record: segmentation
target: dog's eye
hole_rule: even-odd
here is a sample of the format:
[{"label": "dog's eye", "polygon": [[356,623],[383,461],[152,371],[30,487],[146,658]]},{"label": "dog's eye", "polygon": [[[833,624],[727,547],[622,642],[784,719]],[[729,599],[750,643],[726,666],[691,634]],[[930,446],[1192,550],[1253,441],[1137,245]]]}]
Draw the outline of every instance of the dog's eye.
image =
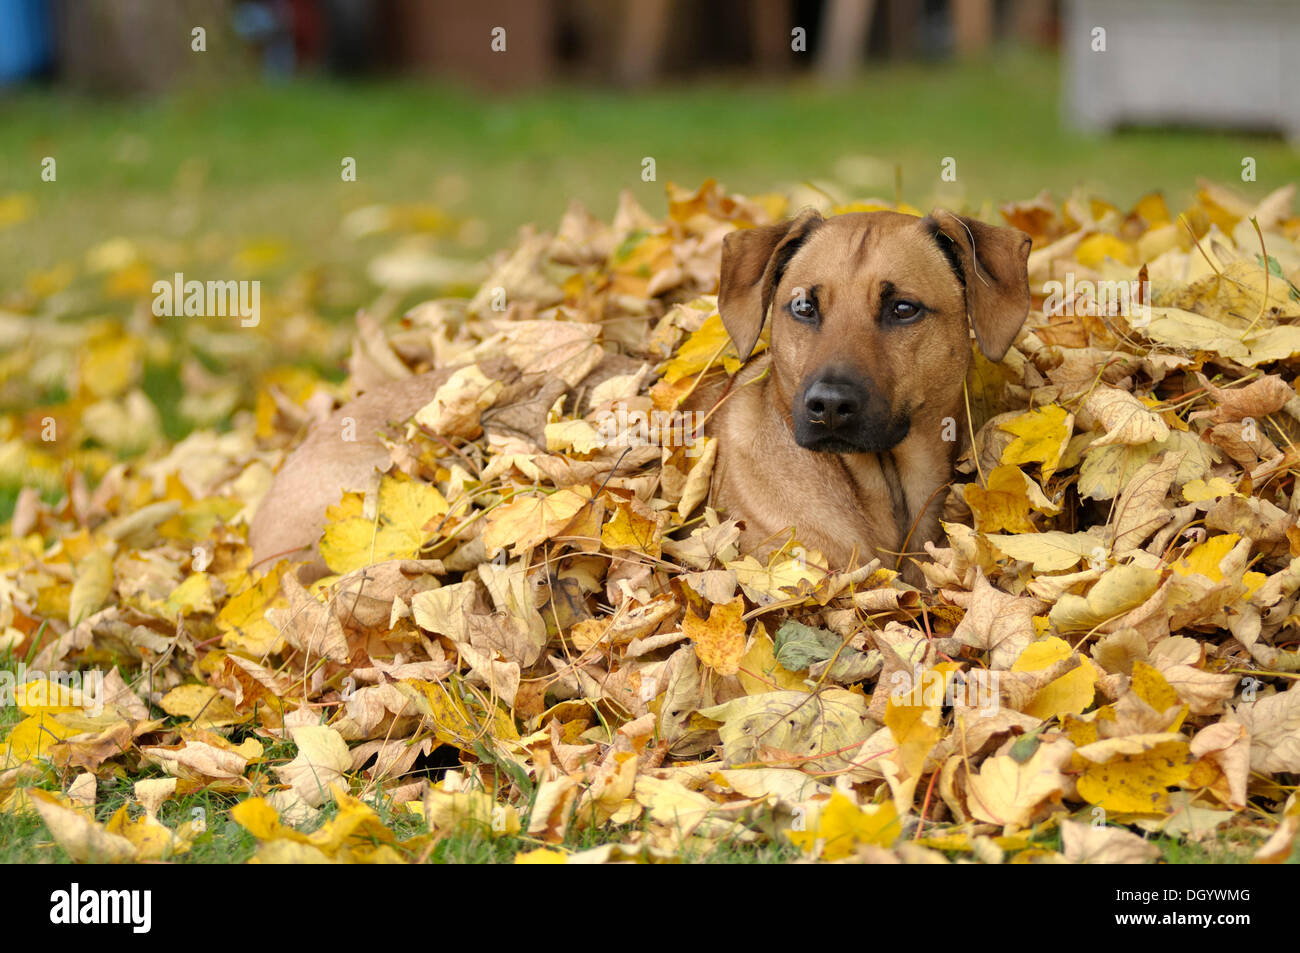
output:
[{"label": "dog's eye", "polygon": [[816,304],[808,296],[796,296],[789,305],[790,314],[798,320],[808,322],[814,321],[818,314]]},{"label": "dog's eye", "polygon": [[917,304],[907,301],[899,301],[894,303],[890,312],[893,320],[900,322],[907,322],[912,321],[920,317],[924,310]]}]

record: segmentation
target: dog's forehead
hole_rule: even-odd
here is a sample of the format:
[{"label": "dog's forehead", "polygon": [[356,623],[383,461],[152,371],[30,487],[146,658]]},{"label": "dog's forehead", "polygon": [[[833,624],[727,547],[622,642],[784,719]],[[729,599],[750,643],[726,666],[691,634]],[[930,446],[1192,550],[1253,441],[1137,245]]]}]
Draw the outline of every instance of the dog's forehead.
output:
[{"label": "dog's forehead", "polygon": [[844,276],[901,268],[929,271],[933,269],[948,270],[947,262],[935,239],[919,217],[891,211],[845,213],[826,219],[811,232],[791,261],[790,268],[805,266],[834,268]]}]

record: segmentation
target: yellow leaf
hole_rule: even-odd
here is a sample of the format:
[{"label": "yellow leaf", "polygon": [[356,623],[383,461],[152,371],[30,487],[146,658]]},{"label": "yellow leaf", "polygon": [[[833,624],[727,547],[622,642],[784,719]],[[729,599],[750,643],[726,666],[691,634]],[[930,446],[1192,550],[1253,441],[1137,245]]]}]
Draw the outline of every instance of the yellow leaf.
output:
[{"label": "yellow leaf", "polygon": [[547,450],[553,452],[570,450],[576,453],[585,454],[605,446],[605,439],[590,422],[583,420],[563,420],[545,424],[544,433]]},{"label": "yellow leaf", "polygon": [[254,658],[259,658],[277,650],[283,643],[277,628],[264,614],[268,608],[283,608],[287,602],[280,594],[280,579],[288,564],[282,561],[269,572],[230,599],[215,619],[216,625],[223,634],[221,643],[223,647]]},{"label": "yellow leaf", "polygon": [[1175,573],[1184,576],[1199,574],[1207,577],[1216,582],[1221,582],[1223,578],[1221,564],[1226,556],[1240,540],[1240,536],[1230,533],[1212,537],[1195,547],[1183,558],[1174,563],[1171,567]]},{"label": "yellow leaf", "polygon": [[[921,704],[912,704],[914,692],[897,697],[892,692],[887,701],[884,722],[896,742],[896,748],[881,759],[880,767],[891,789],[895,808],[901,815],[911,811],[916,787],[923,773],[927,757],[940,738],[939,717],[944,691],[923,691],[921,697],[926,700]],[[946,663],[922,674],[946,685],[955,667],[950,663]]]},{"label": "yellow leaf", "polygon": [[494,706],[485,711],[473,702],[474,695],[462,695],[441,682],[419,681],[410,683],[422,692],[430,710],[431,727],[438,741],[471,753],[487,738],[502,741],[517,740],[519,736],[513,720],[508,712]]},{"label": "yellow leaf", "polygon": [[54,677],[39,676],[15,687],[13,701],[24,714],[32,715],[80,712],[84,706],[82,689],[77,688]]},{"label": "yellow leaf", "polygon": [[1030,411],[1000,425],[1001,429],[1017,436],[1004,450],[1001,457],[1001,463],[1013,465],[1034,462],[1040,463],[1044,481],[1050,478],[1057,466],[1072,433],[1073,416],[1057,405],[1050,405]]},{"label": "yellow leaf", "polygon": [[613,518],[602,527],[601,536],[602,544],[611,551],[630,550],[643,552],[657,559],[661,553],[661,532],[659,520],[655,519],[652,513],[634,512],[633,504],[623,503],[618,506]]},{"label": "yellow leaf", "polygon": [[258,840],[286,839],[303,843],[308,843],[308,836],[282,824],[279,819],[279,813],[262,797],[253,797],[238,803],[230,811],[230,816]]},{"label": "yellow leaf", "polygon": [[134,820],[130,819],[125,803],[105,824],[105,831],[125,838],[135,847],[135,860],[160,860],[170,855],[189,852],[193,831],[188,823],[174,831],[160,823],[155,817],[145,814]]},{"label": "yellow leaf", "polygon": [[1072,567],[1082,559],[1096,555],[1097,549],[1104,553],[1104,548],[1098,538],[1086,533],[1070,534],[1058,531],[1009,535],[990,534],[986,538],[990,544],[1002,554],[1013,559],[1031,562],[1036,572],[1054,572]]},{"label": "yellow leaf", "polygon": [[171,618],[175,619],[183,616],[204,613],[210,613],[216,611],[212,587],[212,578],[207,572],[194,572],[170,593],[165,604]]},{"label": "yellow leaf", "polygon": [[126,391],[138,378],[142,370],[143,346],[137,339],[123,335],[99,339],[92,344],[80,355],[79,374],[81,387],[85,394],[96,399],[115,397]]},{"label": "yellow leaf", "polygon": [[23,193],[9,193],[0,197],[0,229],[25,222],[31,215],[35,207],[35,202],[30,195]]},{"label": "yellow leaf", "polygon": [[1138,263],[1136,249],[1132,244],[1106,233],[1096,233],[1084,239],[1076,249],[1075,256],[1078,262],[1086,267],[1098,269],[1108,257],[1124,265],[1136,267]]},{"label": "yellow leaf", "polygon": [[814,854],[821,841],[820,857],[831,862],[850,856],[858,845],[891,846],[902,832],[898,813],[892,802],[860,808],[839,791],[835,789],[827,806],[822,810],[815,826],[805,831],[791,830],[786,832],[791,842],[809,854]]},{"label": "yellow leaf", "polygon": [[77,567],[77,575],[70,596],[68,614],[69,623],[75,625],[98,610],[107,602],[113,587],[113,575],[112,554],[106,549],[100,549],[88,555]]},{"label": "yellow leaf", "polygon": [[1185,739],[1175,733],[1129,736],[1098,741],[1077,749],[1076,753],[1086,764],[1077,781],[1078,794],[1086,801],[1116,813],[1167,813],[1169,802],[1167,788],[1181,784],[1190,774],[1194,760]]},{"label": "yellow leaf", "polygon": [[1208,480],[1199,479],[1188,482],[1182,489],[1183,498],[1189,502],[1198,502],[1228,496],[1241,496],[1231,482],[1221,477],[1214,477]]},{"label": "yellow leaf", "polygon": [[1133,564],[1114,566],[1105,572],[1084,597],[1068,593],[1061,596],[1048,616],[1059,632],[1089,630],[1107,620],[1118,616],[1140,605],[1157,589],[1161,575],[1154,570],[1145,569]]},{"label": "yellow leaf", "polygon": [[49,748],[60,741],[76,733],[75,729],[66,727],[49,714],[39,714],[27,718],[14,727],[6,740],[7,745],[4,757],[0,762],[8,766],[35,759],[49,757]]},{"label": "yellow leaf", "polygon": [[[403,476],[381,478],[378,493],[376,521],[359,514],[359,500],[333,507],[326,514],[333,521],[327,525],[320,542],[320,551],[327,565],[336,573],[343,574],[369,565],[394,559],[416,558],[425,542],[433,535],[431,523],[448,512],[448,504],[435,486]],[[355,514],[340,519],[346,511]]]},{"label": "yellow leaf", "polygon": [[755,695],[774,690],[807,691],[803,675],[788,671],[777,662],[774,651],[774,642],[760,623],[757,623],[749,647],[740,661],[738,676],[747,695]]},{"label": "yellow leaf", "polygon": [[518,497],[488,513],[482,537],[487,554],[492,556],[511,543],[511,555],[519,555],[560,533],[590,500],[592,491],[586,486],[573,486],[548,495]]},{"label": "yellow leaf", "polygon": [[523,851],[516,854],[514,860],[514,864],[567,864],[567,856],[564,852],[546,848],[537,848],[530,851]]},{"label": "yellow leaf", "polygon": [[802,559],[785,556],[780,553],[773,554],[769,565],[763,566],[751,554],[725,564],[726,568],[734,572],[741,588],[752,601],[759,602],[789,598],[791,594],[809,592],[826,576],[826,572],[818,567],[826,565],[825,557],[815,549],[804,553]]},{"label": "yellow leaf", "polygon": [[[719,360],[727,373],[734,373],[742,364],[736,345],[732,342],[719,314],[715,312],[679,347],[675,356],[663,366],[663,379],[671,383],[704,370],[712,359],[716,365]],[[760,340],[753,353],[761,353],[767,345],[765,341]]]},{"label": "yellow leaf", "polygon": [[[1030,702],[1023,709],[1024,713],[1045,720],[1068,714],[1081,714],[1094,702],[1096,681],[1101,673],[1084,657],[1078,666],[1039,689]],[[1070,644],[1054,636],[1029,645],[1013,665],[1011,670],[1021,672],[1040,671],[1075,654]]]},{"label": "yellow leaf", "polygon": [[1138,200],[1133,209],[1135,213],[1143,218],[1149,227],[1154,227],[1171,222],[1169,211],[1163,196],[1160,192],[1148,192]]},{"label": "yellow leaf", "polygon": [[965,485],[965,498],[976,519],[977,529],[983,532],[1008,531],[1012,533],[1032,533],[1037,529],[1029,517],[1031,507],[1041,512],[1054,513],[1060,509],[1050,503],[1037,485],[1016,466],[1003,465],[996,468],[989,474],[986,489],[973,483]]},{"label": "yellow leaf", "polygon": [[1158,712],[1162,712],[1179,703],[1180,699],[1176,691],[1168,682],[1160,671],[1137,658],[1133,664],[1131,688],[1136,695]]},{"label": "yellow leaf", "polygon": [[745,625],[742,619],[744,608],[744,597],[737,596],[727,604],[711,606],[707,620],[701,619],[692,612],[688,611],[682,623],[682,631],[694,644],[696,653],[701,663],[713,669],[721,675],[735,675],[739,670],[740,662],[745,650]]},{"label": "yellow leaf", "polygon": [[231,699],[221,695],[211,686],[191,684],[177,686],[167,693],[157,704],[170,715],[187,718],[192,720],[199,719],[204,727],[217,727],[238,723],[244,718],[238,714]]}]

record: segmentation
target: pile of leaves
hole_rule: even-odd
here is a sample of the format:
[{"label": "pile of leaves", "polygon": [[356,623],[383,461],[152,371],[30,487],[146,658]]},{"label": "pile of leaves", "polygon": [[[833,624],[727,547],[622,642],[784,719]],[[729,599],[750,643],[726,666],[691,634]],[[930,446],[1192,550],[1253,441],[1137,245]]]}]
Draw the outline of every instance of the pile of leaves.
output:
[{"label": "pile of leaves", "polygon": [[[1003,364],[977,357],[968,381],[970,443],[944,505],[946,538],[922,565],[928,589],[905,585],[894,565],[832,571],[794,536],[766,562],[738,552],[736,523],[705,505],[716,446],[691,431],[607,426],[671,413],[706,374],[733,374],[741,363],[720,322],[715,300],[722,237],[791,212],[783,196],[729,197],[710,181],[695,193],[670,187],[668,218],[656,221],[626,195],[610,225],[573,206],[553,234],[529,231],[495,260],[474,297],[428,301],[395,326],[362,317],[351,353],[351,384],[362,389],[436,366],[461,365],[428,406],[386,433],[394,466],[334,506],[318,549],[331,574],[304,586],[295,563],[253,564],[246,526],[279,461],[340,396],[330,385],[266,386],[254,414],[105,470],[93,487],[70,477],[56,502],[24,490],[0,544],[0,647],[35,676],[11,688],[22,714],[0,743],[0,811],[35,812],[74,859],[174,858],[211,833],[201,820],[169,817],[165,804],[205,790],[231,798],[230,816],[257,839],[260,860],[413,860],[465,829],[533,845],[521,861],[671,859],[721,843],[790,842],[812,859],[1149,862],[1161,855],[1151,836],[1214,844],[1240,838],[1259,861],[1286,860],[1300,828],[1300,656],[1297,646],[1300,303],[1300,226],[1289,185],[1256,204],[1208,183],[1180,216],[1153,193],[1128,211],[1083,196],[1006,204],[1002,218],[1032,235],[1030,321]],[[106,818],[96,811],[98,786],[117,776],[134,781],[132,802]],[[380,817],[408,811],[426,826],[404,840]],[[5,453],[36,452],[36,436],[13,430]],[[595,829],[607,843],[575,853],[578,836]],[[829,212],[915,208],[860,201]],[[107,672],[69,685],[49,673]],[[582,384],[601,363],[616,371]]]}]

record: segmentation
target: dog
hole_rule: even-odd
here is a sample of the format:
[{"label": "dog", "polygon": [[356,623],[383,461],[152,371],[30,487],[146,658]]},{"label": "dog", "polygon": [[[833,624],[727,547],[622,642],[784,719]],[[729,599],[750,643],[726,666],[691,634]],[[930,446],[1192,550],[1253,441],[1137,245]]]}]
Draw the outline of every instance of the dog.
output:
[{"label": "dog", "polygon": [[937,210],[925,218],[888,211],[845,214],[826,218],[808,209],[787,222],[732,232],[724,241],[718,303],[723,323],[743,359],[751,356],[766,320],[770,320],[770,347],[743,367],[723,393],[717,383],[692,395],[691,407],[711,414],[708,430],[719,442],[710,496],[713,506],[742,522],[741,549],[760,553],[788,545],[790,528],[804,547],[823,553],[830,568],[847,568],[877,556],[885,567],[901,569],[905,581],[922,584],[920,569],[903,555],[924,553],[924,543],[938,538],[944,491],[952,479],[966,417],[963,385],[971,359],[970,330],[987,358],[1000,362],[1021,330],[1030,306],[1027,262],[1032,240],[1026,233]]},{"label": "dog", "polygon": [[[1000,361],[1023,326],[1029,307],[1027,261],[1031,240],[1025,233],[938,211],[926,218],[885,211],[824,217],[809,209],[787,222],[735,231],[724,240],[718,302],[723,323],[743,358],[752,355],[770,310],[770,348],[747,362],[729,385],[715,379],[697,388],[686,407],[708,413],[707,434],[719,440],[709,502],[742,524],[741,549],[761,553],[788,543],[790,529],[805,547],[822,552],[831,568],[846,568],[876,556],[916,585],[924,581],[914,563],[901,560],[938,536],[941,493],[952,477],[964,415],[963,382],[971,359],[970,327],[984,355]],[[444,368],[376,388],[348,403],[315,428],[282,466],[253,519],[248,537],[258,564],[280,556],[312,561],[309,578],[326,572],[313,547],[325,525],[325,508],[392,461],[378,433],[387,424],[407,419],[427,403],[455,369]],[[344,444],[338,438],[345,423],[351,425],[356,441]]]}]

